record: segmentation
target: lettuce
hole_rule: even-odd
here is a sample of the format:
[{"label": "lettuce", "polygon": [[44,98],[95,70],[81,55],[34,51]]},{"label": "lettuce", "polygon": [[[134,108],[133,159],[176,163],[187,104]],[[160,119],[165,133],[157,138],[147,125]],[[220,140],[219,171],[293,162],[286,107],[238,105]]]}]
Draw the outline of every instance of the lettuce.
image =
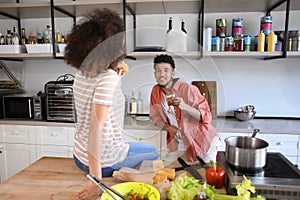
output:
[{"label": "lettuce", "polygon": [[171,182],[171,186],[169,191],[168,192],[167,196],[169,200],[193,200],[194,196],[200,193],[199,185],[199,180],[196,179],[192,177],[184,176],[186,177],[179,178]]}]

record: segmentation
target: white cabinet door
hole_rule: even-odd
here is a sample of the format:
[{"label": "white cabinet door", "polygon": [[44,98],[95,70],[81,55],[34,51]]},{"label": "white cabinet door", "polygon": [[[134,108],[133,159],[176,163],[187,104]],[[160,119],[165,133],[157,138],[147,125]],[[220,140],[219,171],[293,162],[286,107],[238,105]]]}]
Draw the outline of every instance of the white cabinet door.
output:
[{"label": "white cabinet door", "polygon": [[256,136],[268,142],[269,144],[268,148],[267,149],[268,152],[279,152],[282,154],[294,164],[297,164],[298,160],[298,153],[299,137],[298,135],[286,134],[275,134],[269,133],[271,134],[264,133]]},{"label": "white cabinet door", "polygon": [[65,127],[43,126],[38,126],[36,128],[35,126],[36,138],[37,157],[40,158],[45,156],[58,157],[66,157],[71,158],[73,155],[74,138],[74,134],[75,128],[73,127]]},{"label": "white cabinet door", "polygon": [[151,144],[155,146],[160,154],[164,151],[166,150],[166,133],[165,131],[157,130],[145,130],[129,129],[125,129],[123,133],[123,137],[126,141],[131,142],[142,142]]},{"label": "white cabinet door", "polygon": [[14,144],[4,143],[3,159],[4,161],[4,172],[3,177],[1,173],[1,181],[3,181],[10,177],[14,175],[31,164],[36,161],[36,150],[35,145],[27,144]]},{"label": "white cabinet door", "polygon": [[35,144],[35,137],[34,126],[13,125],[12,125],[4,125],[3,128],[3,142],[7,143],[24,144]]},{"label": "white cabinet door", "polygon": [[2,143],[0,143],[0,184],[4,179],[4,177],[6,173],[6,170],[4,156],[4,144]]}]

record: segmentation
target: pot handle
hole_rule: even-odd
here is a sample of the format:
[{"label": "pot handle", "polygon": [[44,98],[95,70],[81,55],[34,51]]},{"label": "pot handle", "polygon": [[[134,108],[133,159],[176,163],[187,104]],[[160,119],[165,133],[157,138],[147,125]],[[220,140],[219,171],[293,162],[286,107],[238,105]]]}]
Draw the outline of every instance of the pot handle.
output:
[{"label": "pot handle", "polygon": [[251,138],[255,138],[256,134],[261,131],[259,130],[261,129],[254,129],[252,134]]}]

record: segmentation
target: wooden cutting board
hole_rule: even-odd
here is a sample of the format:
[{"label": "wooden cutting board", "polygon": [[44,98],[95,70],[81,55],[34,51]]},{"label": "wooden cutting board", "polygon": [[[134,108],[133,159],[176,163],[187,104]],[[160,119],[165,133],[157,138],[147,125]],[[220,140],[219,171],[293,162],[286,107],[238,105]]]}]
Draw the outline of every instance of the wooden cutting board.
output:
[{"label": "wooden cutting board", "polygon": [[211,112],[212,114],[212,118],[215,119],[217,118],[217,85],[216,81],[194,81],[193,80],[192,85],[195,85],[200,91],[203,96],[205,96],[206,99],[210,107]]}]

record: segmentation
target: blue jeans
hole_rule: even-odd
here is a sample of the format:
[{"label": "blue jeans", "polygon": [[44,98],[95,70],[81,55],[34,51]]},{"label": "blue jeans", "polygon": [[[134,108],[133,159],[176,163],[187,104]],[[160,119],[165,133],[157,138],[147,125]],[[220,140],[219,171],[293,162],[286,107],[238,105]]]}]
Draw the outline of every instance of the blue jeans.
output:
[{"label": "blue jeans", "polygon": [[[102,168],[102,177],[108,177],[112,176],[113,172],[113,171],[118,170],[123,167],[128,167],[133,168],[139,164],[144,160],[155,160],[158,158],[158,154],[157,150],[153,145],[145,143],[135,142],[128,142],[129,146],[129,150],[127,155],[124,161],[118,163],[110,167]],[[89,167],[85,165],[77,159],[75,155],[73,155],[74,161],[78,168],[79,168],[87,173],[89,173]]]}]

